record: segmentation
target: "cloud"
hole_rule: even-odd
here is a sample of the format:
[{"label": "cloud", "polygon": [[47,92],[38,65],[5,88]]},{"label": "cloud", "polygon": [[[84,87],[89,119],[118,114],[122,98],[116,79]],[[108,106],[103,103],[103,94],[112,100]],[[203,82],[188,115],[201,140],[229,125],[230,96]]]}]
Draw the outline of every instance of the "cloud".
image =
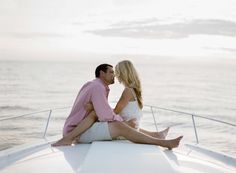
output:
[{"label": "cloud", "polygon": [[228,52],[235,53],[236,51],[236,49],[234,48],[218,47],[204,47],[204,49],[213,50],[219,50]]},{"label": "cloud", "polygon": [[236,49],[230,48],[223,48],[223,47],[219,49],[230,52],[236,52]]},{"label": "cloud", "polygon": [[58,38],[67,37],[67,36],[63,34],[44,32],[0,32],[0,37],[5,37],[24,39],[41,38]]},{"label": "cloud", "polygon": [[178,22],[167,24],[162,24],[158,19],[154,18],[152,19],[144,20],[140,21],[124,22],[111,25],[110,24],[110,28],[105,29],[93,30],[85,31],[90,33],[103,36],[124,37],[138,38],[159,39],[177,39],[189,37],[191,35],[201,35],[199,34],[208,35],[218,35],[234,37],[236,36],[236,22],[224,20],[212,19],[205,20],[201,19],[194,20],[182,22]]}]

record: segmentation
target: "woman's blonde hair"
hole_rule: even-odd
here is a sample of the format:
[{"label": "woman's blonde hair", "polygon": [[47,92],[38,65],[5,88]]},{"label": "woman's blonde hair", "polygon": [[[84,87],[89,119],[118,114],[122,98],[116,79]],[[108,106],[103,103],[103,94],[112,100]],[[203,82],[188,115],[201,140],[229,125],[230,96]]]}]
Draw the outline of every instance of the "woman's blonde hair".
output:
[{"label": "woman's blonde hair", "polygon": [[122,83],[127,87],[132,88],[134,89],[137,99],[139,107],[142,109],[143,105],[142,98],[142,94],[141,83],[138,74],[131,61],[127,60],[125,60],[118,63],[115,68],[115,72],[116,76],[120,81]]}]

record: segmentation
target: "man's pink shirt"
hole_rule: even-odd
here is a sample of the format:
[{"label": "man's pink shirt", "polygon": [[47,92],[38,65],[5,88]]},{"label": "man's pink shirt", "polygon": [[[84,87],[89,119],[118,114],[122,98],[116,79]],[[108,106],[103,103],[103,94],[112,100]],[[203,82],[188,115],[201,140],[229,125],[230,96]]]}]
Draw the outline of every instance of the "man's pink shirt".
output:
[{"label": "man's pink shirt", "polygon": [[75,128],[78,124],[80,122],[87,116],[87,113],[85,108],[85,104],[91,102],[97,115],[99,121],[123,121],[123,119],[118,115],[114,113],[112,108],[109,106],[108,99],[108,95],[110,90],[108,86],[104,84],[104,82],[100,79],[98,78],[86,83],[81,89],[78,94],[73,106],[70,114],[66,120],[63,131],[64,136],[66,134]]}]

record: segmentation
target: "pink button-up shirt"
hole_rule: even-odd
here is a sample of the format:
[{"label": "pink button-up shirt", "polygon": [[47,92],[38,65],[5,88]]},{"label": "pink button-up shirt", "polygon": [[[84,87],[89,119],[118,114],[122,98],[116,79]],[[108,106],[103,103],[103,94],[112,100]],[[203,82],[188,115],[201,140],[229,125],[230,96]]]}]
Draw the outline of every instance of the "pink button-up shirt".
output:
[{"label": "pink button-up shirt", "polygon": [[97,115],[99,121],[123,121],[123,119],[118,115],[114,113],[112,108],[109,106],[108,101],[109,87],[103,83],[105,82],[98,78],[86,83],[81,89],[78,94],[73,106],[72,110],[70,114],[66,120],[63,131],[64,136],[66,134],[75,128],[78,124],[80,122],[87,116],[87,113],[85,108],[85,104],[91,102]]}]

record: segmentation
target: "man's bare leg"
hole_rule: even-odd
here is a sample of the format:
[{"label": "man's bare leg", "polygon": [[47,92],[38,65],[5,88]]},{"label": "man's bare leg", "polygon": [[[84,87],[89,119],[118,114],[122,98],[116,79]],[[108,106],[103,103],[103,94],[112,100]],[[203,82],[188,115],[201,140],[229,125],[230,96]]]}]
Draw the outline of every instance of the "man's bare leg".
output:
[{"label": "man's bare leg", "polygon": [[169,127],[163,130],[158,132],[148,131],[144,129],[141,129],[140,127],[139,131],[150,136],[161,139],[165,139],[169,131]]},{"label": "man's bare leg", "polygon": [[155,138],[153,137],[140,132],[139,132],[133,128],[122,122],[109,122],[108,125],[111,137],[114,138],[119,137],[117,136],[122,136],[131,141],[135,143],[150,144],[161,146],[170,149],[178,147],[179,143],[183,136],[179,136],[178,138],[167,140]]},{"label": "man's bare leg", "polygon": [[92,126],[93,123],[97,121],[97,117],[94,111],[92,111],[89,115],[85,118],[77,125],[75,129],[74,129],[62,138],[56,142],[51,145],[54,147],[58,146],[71,145],[75,138],[78,138],[78,136],[88,129],[88,128]]}]

